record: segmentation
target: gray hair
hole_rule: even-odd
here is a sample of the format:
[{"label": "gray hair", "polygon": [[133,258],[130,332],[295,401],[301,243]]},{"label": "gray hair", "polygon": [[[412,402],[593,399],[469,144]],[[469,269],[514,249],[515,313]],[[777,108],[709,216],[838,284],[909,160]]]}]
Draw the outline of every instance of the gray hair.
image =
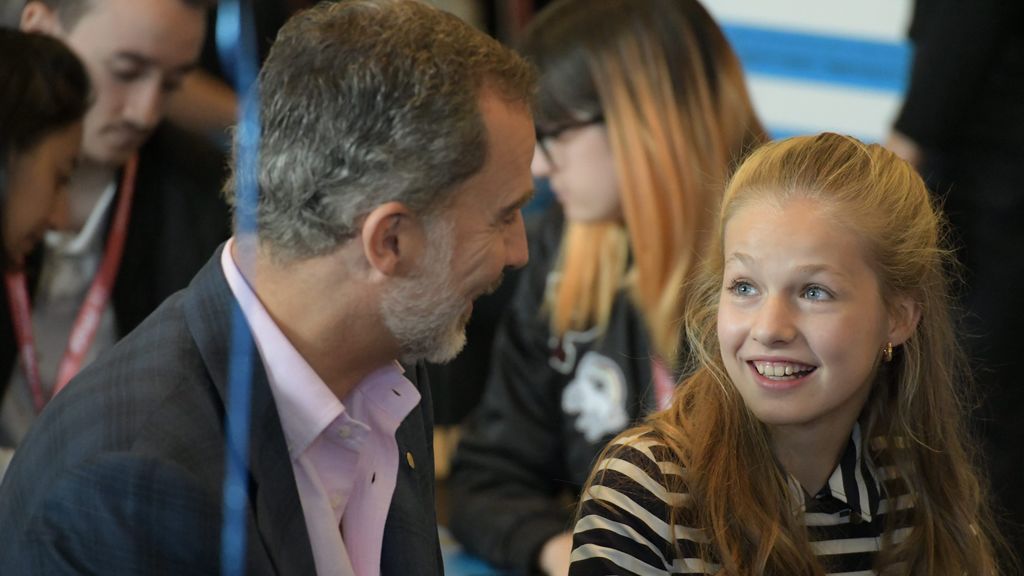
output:
[{"label": "gray hair", "polygon": [[[358,220],[376,206],[389,201],[401,202],[414,212],[428,215],[444,206],[456,186],[480,170],[487,156],[487,135],[477,100],[485,85],[511,103],[520,102],[528,111],[536,84],[533,69],[514,52],[454,16],[415,0],[349,0],[335,3],[322,3],[295,16],[283,27],[260,74],[262,127],[257,218],[259,240],[281,261],[327,254],[357,234]],[[233,202],[233,176],[228,185],[228,200]]]}]

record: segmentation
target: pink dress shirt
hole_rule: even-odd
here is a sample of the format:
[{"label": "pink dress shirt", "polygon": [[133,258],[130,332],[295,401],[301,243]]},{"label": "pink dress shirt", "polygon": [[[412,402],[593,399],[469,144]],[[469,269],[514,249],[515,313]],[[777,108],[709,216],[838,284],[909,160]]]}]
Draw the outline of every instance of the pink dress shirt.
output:
[{"label": "pink dress shirt", "polygon": [[221,260],[223,271],[252,331],[280,417],[293,469],[318,575],[379,576],[384,528],[397,478],[399,455],[395,433],[400,423],[420,401],[419,391],[404,375],[397,361],[386,365],[364,378],[344,399],[338,399],[285,337],[250,288],[231,255],[232,239],[226,243]]}]

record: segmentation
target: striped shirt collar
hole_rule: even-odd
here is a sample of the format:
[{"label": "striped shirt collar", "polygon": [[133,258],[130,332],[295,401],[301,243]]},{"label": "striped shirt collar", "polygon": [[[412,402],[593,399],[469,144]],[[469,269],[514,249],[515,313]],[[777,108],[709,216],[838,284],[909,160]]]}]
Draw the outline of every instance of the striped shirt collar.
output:
[{"label": "striped shirt collar", "polygon": [[861,428],[859,422],[854,425],[850,439],[837,465],[826,484],[813,496],[808,496],[796,478],[789,474],[787,479],[796,513],[816,512],[833,513],[846,511],[855,518],[870,522],[878,513],[881,494],[878,471],[862,450]]}]

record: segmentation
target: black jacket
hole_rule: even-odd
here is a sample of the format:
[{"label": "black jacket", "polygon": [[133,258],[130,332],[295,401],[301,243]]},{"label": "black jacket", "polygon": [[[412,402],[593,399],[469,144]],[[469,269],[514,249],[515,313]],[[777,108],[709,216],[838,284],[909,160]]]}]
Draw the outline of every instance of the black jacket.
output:
[{"label": "black jacket", "polygon": [[559,533],[571,529],[574,503],[600,450],[617,433],[651,410],[655,404],[651,383],[651,353],[644,321],[624,293],[616,299],[606,333],[600,336],[586,333],[570,333],[561,339],[553,338],[541,309],[546,282],[557,254],[561,232],[561,215],[556,213],[530,242],[531,263],[523,271],[510,307],[496,334],[489,375],[481,405],[473,415],[455,457],[449,481],[450,530],[466,549],[494,564],[524,572],[533,571],[542,544]]},{"label": "black jacket", "polygon": [[1019,151],[1024,144],[1024,12],[1024,2],[1003,0],[916,0],[909,36],[914,45],[914,58],[911,76],[902,109],[895,123],[896,129],[909,136],[925,149],[976,148]]}]

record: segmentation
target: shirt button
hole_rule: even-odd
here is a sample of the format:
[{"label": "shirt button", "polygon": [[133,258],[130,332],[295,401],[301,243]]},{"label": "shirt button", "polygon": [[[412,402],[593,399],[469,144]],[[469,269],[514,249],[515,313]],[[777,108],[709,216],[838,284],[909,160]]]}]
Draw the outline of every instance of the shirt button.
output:
[{"label": "shirt button", "polygon": [[337,433],[339,437],[343,439],[347,439],[352,436],[352,431],[351,426],[347,425],[343,425],[338,428]]},{"label": "shirt button", "polygon": [[407,451],[406,455],[406,459],[408,464],[410,468],[415,469],[415,462],[412,453]]}]

